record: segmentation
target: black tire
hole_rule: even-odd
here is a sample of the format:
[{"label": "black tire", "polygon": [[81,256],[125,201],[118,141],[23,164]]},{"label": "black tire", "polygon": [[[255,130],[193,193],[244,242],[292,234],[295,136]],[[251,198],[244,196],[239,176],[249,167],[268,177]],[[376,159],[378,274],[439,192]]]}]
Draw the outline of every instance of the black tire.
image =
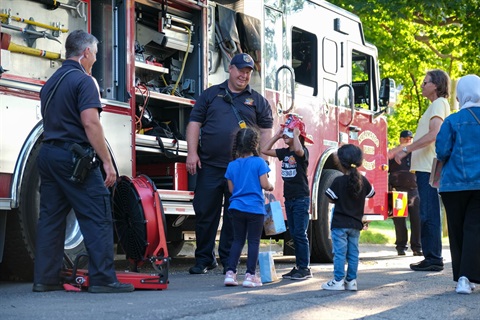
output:
[{"label": "black tire", "polygon": [[164,218],[167,242],[168,254],[171,258],[175,257],[179,254],[182,249],[184,245],[183,232],[182,226],[174,226],[176,221],[178,217],[177,215],[164,215]]},{"label": "black tire", "polygon": [[169,257],[173,258],[177,256],[181,251],[184,245],[185,241],[183,240],[178,240],[176,241],[171,241],[167,242],[168,253]]},{"label": "black tire", "polygon": [[[37,163],[37,159],[42,143],[38,141],[32,150],[27,162],[21,186],[19,198],[19,208],[11,211],[7,215],[7,227],[4,257],[2,264],[2,269],[6,270],[10,279],[19,280],[32,281],[35,249],[36,231],[37,222],[39,217],[40,201],[40,178]],[[80,253],[85,251],[83,240],[76,218],[72,209],[67,219],[67,227],[65,244],[66,248],[65,251],[72,261]],[[84,261],[80,267],[81,268],[85,267],[88,261]]]},{"label": "black tire", "polygon": [[310,236],[311,246],[311,262],[318,263],[329,263],[333,262],[332,243],[330,233],[330,218],[332,213],[333,205],[329,202],[325,192],[331,184],[335,178],[342,175],[341,171],[329,169],[323,170],[321,175],[319,192],[316,196],[318,206],[317,210],[318,214],[318,220],[311,220],[311,232]]}]

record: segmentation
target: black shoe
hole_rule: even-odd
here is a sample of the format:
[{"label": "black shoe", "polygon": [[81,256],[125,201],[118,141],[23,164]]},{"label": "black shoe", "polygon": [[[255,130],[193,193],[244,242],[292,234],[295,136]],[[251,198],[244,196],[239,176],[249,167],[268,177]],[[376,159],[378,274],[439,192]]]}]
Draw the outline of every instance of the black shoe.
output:
[{"label": "black shoe", "polygon": [[429,262],[425,260],[423,260],[417,263],[410,264],[410,268],[415,271],[442,271],[444,268],[443,263],[436,264]]},{"label": "black shoe", "polygon": [[218,264],[215,260],[211,265],[207,266],[199,265],[198,264],[190,268],[189,271],[190,274],[204,274],[209,270],[215,269],[218,265]]},{"label": "black shoe", "polygon": [[423,252],[421,251],[415,251],[414,249],[413,254],[413,256],[423,256]]},{"label": "black shoe", "polygon": [[308,268],[299,268],[291,275],[290,279],[293,280],[304,280],[310,278],[312,278],[312,274],[310,269]]},{"label": "black shoe", "polygon": [[293,267],[293,269],[287,273],[282,275],[282,278],[285,279],[291,279],[293,274],[294,274],[299,270],[295,267]]},{"label": "black shoe", "polygon": [[215,260],[211,265],[207,266],[207,270],[211,270],[216,268],[217,266],[218,268],[218,264]]},{"label": "black shoe", "polygon": [[34,284],[32,290],[34,292],[41,292],[58,291],[65,290],[62,284],[52,284],[48,285],[44,284]]},{"label": "black shoe", "polygon": [[397,254],[400,256],[405,256],[406,254],[404,249],[397,249]]},{"label": "black shoe", "polygon": [[123,293],[130,292],[134,291],[134,287],[132,284],[126,283],[115,282],[104,286],[91,286],[88,288],[88,292],[93,293]]}]

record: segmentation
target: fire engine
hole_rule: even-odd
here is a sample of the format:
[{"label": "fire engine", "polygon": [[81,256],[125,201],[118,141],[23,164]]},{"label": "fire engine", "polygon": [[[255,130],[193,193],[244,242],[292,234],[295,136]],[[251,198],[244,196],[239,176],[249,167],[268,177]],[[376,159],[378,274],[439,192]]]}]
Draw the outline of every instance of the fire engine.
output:
[{"label": "fire engine", "polygon": [[[196,99],[204,89],[227,79],[228,62],[235,53],[247,51],[256,61],[250,85],[267,98],[272,108],[275,129],[284,122],[288,113],[301,115],[315,144],[307,145],[310,155],[308,173],[311,192],[311,221],[309,229],[312,262],[330,262],[332,258],[329,224],[332,208],[323,192],[340,173],[335,157],[336,149],[343,144],[349,143],[361,146],[365,159],[360,170],[374,186],[377,195],[365,202],[366,220],[384,220],[388,214],[388,194],[387,124],[384,112],[395,100],[392,80],[380,78],[376,46],[365,42],[361,21],[358,17],[325,1],[316,0],[0,0],[1,37],[0,118],[0,263],[1,271],[31,280],[35,250],[35,229],[39,213],[39,174],[35,163],[42,141],[43,126],[40,111],[39,91],[47,79],[58,69],[65,58],[64,45],[69,32],[76,29],[88,30],[101,42],[92,74],[98,82],[104,107],[100,116],[119,179],[112,191],[112,208],[119,251],[134,260],[148,259],[162,240],[168,247],[163,256],[175,257],[185,242],[194,238],[195,215],[192,206],[196,177],[188,175],[185,166],[187,150],[185,128]],[[73,211],[69,215],[66,232],[65,255],[72,258],[84,251],[82,235]],[[268,197],[283,201],[283,184],[278,160],[270,159],[270,178],[276,190]],[[288,232],[275,237],[284,240],[284,254],[292,254],[292,244]]]}]

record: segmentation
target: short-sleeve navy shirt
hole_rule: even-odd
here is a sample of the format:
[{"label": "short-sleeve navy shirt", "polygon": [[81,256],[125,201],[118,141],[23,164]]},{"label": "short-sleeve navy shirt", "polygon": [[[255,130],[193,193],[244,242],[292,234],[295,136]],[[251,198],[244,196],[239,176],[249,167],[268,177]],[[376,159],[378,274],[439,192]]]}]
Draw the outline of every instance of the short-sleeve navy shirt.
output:
[{"label": "short-sleeve navy shirt", "polygon": [[[81,121],[81,112],[90,108],[96,108],[101,112],[102,108],[100,100],[99,91],[96,82],[90,75],[86,74],[79,63],[73,60],[65,60],[61,68],[55,72],[52,76],[45,84],[40,92],[41,106],[41,111],[43,119],[44,131],[44,141],[58,140],[83,144],[89,143],[86,133]],[[59,85],[51,99],[46,111],[45,105],[53,89],[63,74],[72,69],[78,69],[66,75]]]},{"label": "short-sleeve navy shirt", "polygon": [[[201,122],[201,138],[199,146],[199,156],[202,162],[212,166],[226,168],[232,159],[232,146],[235,134],[240,129],[237,118],[230,104],[223,99],[228,89],[228,80],[220,84],[212,86],[204,91],[197,100],[190,114],[190,122]],[[232,102],[248,126],[260,128],[272,128],[273,124],[273,120],[271,108],[267,100],[261,95],[248,86],[245,90],[240,93],[235,95],[231,93],[232,98]]]}]

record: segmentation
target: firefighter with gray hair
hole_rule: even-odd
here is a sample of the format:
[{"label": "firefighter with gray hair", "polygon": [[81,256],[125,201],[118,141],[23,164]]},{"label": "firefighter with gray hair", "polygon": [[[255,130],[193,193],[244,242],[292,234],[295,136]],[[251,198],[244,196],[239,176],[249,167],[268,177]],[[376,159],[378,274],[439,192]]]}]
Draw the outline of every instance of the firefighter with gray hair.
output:
[{"label": "firefighter with gray hair", "polygon": [[[121,283],[117,280],[114,263],[113,222],[111,209],[109,188],[115,183],[117,175],[105,139],[100,117],[102,106],[97,82],[91,75],[91,69],[96,60],[98,40],[92,35],[82,30],[74,30],[66,39],[66,59],[61,66],[44,85],[40,92],[41,108],[44,129],[42,146],[38,158],[38,168],[41,179],[40,192],[40,215],[37,227],[33,292],[42,292],[62,290],[61,271],[63,265],[65,234],[68,213],[73,209],[81,229],[89,258],[89,293],[106,293],[129,292],[134,290],[133,285]],[[98,162],[102,163],[105,179],[99,167]]]}]

